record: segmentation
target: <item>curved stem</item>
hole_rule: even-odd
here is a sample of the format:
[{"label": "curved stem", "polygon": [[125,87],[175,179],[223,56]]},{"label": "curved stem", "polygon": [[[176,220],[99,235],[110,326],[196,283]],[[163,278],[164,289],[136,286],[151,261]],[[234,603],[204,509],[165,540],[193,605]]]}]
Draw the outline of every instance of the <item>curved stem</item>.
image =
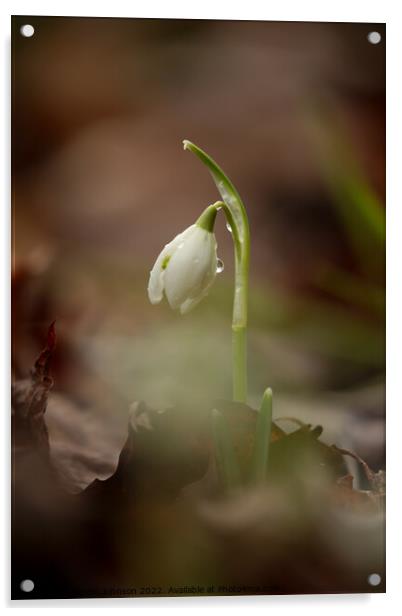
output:
[{"label": "curved stem", "polygon": [[233,397],[235,401],[247,402],[247,332],[248,304],[248,284],[250,249],[250,237],[248,219],[245,207],[235,187],[223,171],[209,155],[188,140],[183,140],[184,149],[189,149],[207,166],[224,202],[214,204],[217,208],[222,207],[232,231],[235,254],[235,281],[232,326],[233,348]]}]

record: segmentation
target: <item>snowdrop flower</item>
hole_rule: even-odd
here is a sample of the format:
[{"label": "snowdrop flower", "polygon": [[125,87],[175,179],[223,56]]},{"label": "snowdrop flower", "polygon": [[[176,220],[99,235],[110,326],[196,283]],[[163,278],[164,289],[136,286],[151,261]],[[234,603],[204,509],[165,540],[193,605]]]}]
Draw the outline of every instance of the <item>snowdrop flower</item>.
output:
[{"label": "snowdrop flower", "polygon": [[181,314],[185,314],[198,304],[208,292],[215,278],[218,269],[217,246],[213,228],[217,211],[216,205],[212,205],[207,208],[196,223],[186,229],[165,246],[159,255],[150,273],[148,288],[148,294],[151,304],[157,304],[162,300],[164,292],[172,309],[179,309]]}]

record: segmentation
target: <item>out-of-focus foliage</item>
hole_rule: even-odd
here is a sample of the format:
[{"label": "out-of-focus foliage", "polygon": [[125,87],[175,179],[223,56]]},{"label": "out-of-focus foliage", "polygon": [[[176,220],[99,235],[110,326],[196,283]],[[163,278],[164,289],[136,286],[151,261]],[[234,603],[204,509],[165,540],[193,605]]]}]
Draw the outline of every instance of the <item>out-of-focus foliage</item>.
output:
[{"label": "out-of-focus foliage", "polygon": [[[183,586],[196,584],[206,594],[330,592],[360,592],[366,590],[368,573],[375,571],[383,576],[384,475],[374,473],[362,462],[369,481],[368,490],[354,490],[352,476],[346,473],[343,456],[346,452],[320,442],[321,428],[302,425],[288,434],[273,424],[266,481],[253,486],[245,484],[230,492],[223,492],[215,463],[210,408],[172,408],[160,413],[142,402],[133,405],[128,426],[128,434],[114,471],[108,479],[94,481],[74,495],[65,488],[62,467],[46,428],[47,397],[43,397],[43,383],[50,384],[49,364],[53,349],[53,335],[51,331],[47,346],[36,362],[30,385],[16,383],[13,410],[14,466],[13,597],[21,597],[18,582],[25,571],[35,567],[35,598],[94,596],[109,596],[116,588],[132,587],[133,577],[137,591],[143,586],[152,587],[157,595],[181,595]],[[215,403],[225,417],[244,482],[250,469],[257,413],[247,405],[222,401]]]}]

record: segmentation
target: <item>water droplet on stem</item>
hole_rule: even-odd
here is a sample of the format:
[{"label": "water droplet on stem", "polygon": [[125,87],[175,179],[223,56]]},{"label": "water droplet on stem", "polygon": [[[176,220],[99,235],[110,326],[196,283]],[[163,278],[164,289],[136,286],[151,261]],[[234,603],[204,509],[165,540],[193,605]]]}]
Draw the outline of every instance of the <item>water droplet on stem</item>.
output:
[{"label": "water droplet on stem", "polygon": [[222,260],[220,259],[217,260],[217,265],[216,272],[219,273],[223,272],[224,270],[224,264]]}]

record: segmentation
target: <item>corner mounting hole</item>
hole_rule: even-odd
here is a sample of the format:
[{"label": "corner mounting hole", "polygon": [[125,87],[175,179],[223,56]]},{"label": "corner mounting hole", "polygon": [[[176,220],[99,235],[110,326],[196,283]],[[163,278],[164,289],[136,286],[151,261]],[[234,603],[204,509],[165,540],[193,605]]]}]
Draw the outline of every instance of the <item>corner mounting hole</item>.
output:
[{"label": "corner mounting hole", "polygon": [[379,44],[381,42],[381,38],[382,38],[380,33],[376,31],[371,31],[367,36],[368,41],[372,44],[375,45]]},{"label": "corner mounting hole", "polygon": [[381,582],[381,577],[380,575],[376,573],[373,573],[368,576],[368,583],[372,586],[378,586]]},{"label": "corner mounting hole", "polygon": [[34,27],[33,26],[29,24],[24,24],[26,25],[21,26],[20,31],[21,35],[27,38],[28,38],[32,37],[35,31]]},{"label": "corner mounting hole", "polygon": [[31,592],[34,588],[34,583],[33,581],[29,579],[26,579],[21,582],[20,587],[23,592]]}]

